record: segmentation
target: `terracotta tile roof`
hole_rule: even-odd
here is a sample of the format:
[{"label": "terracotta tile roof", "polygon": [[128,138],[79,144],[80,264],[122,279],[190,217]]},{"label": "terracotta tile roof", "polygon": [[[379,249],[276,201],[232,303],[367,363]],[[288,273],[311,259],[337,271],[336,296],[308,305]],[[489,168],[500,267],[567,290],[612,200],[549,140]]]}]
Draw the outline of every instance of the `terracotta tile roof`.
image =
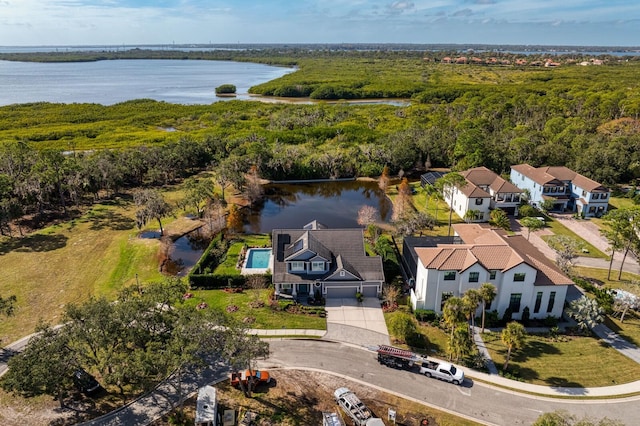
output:
[{"label": "terracotta tile roof", "polygon": [[[513,193],[522,193],[523,191],[494,172],[485,167],[476,167],[460,173],[467,181],[467,185],[460,190],[469,198],[473,197],[478,198],[484,198],[491,197],[491,195],[480,187],[486,187],[491,188],[494,192]],[[481,196],[477,190],[484,192],[486,196]]]},{"label": "terracotta tile roof", "polygon": [[557,266],[521,235],[508,235],[505,231],[494,229],[478,224],[456,224],[453,229],[465,244],[441,244],[436,247],[416,247],[415,250],[422,264],[428,269],[464,271],[474,264],[478,263],[488,270],[496,270],[507,271],[518,265],[525,263],[537,270],[535,285],[565,285],[572,284],[572,280],[562,273]]},{"label": "terracotta tile roof", "polygon": [[491,198],[491,195],[486,191],[481,188],[476,186],[472,184],[466,183],[468,184],[463,187],[459,189],[464,193],[467,198]]},{"label": "terracotta tile roof", "polygon": [[540,185],[544,185],[550,183],[555,183],[554,180],[561,181],[569,181],[581,188],[590,192],[595,191],[608,192],[608,189],[599,183],[580,174],[564,166],[550,166],[535,168],[527,164],[513,165],[511,168],[528,177]]},{"label": "terracotta tile roof", "polygon": [[472,224],[453,224],[452,226],[456,235],[457,235],[467,244],[504,244],[502,238],[497,234],[493,232],[486,232],[492,228],[489,224],[474,223]]},{"label": "terracotta tile roof", "polygon": [[524,260],[518,256],[506,245],[483,245],[477,246],[471,249],[474,254],[485,268],[489,270],[506,270],[511,268],[522,262]]},{"label": "terracotta tile roof", "polygon": [[473,246],[451,245],[437,247],[421,247],[415,249],[423,265],[428,269],[447,270],[455,270],[460,271],[465,270],[479,261],[470,250]]},{"label": "terracotta tile roof", "polygon": [[566,285],[573,284],[570,278],[565,275],[551,260],[546,257],[536,248],[522,235],[515,235],[511,236],[505,236],[505,241],[507,241],[510,247],[516,251],[526,262],[538,270],[536,278],[535,285]]},{"label": "terracotta tile roof", "polygon": [[552,184],[556,186],[559,186],[563,184],[560,180],[540,169],[536,169],[528,164],[512,165],[511,169],[515,170],[525,176],[526,176],[535,182],[541,185]]}]

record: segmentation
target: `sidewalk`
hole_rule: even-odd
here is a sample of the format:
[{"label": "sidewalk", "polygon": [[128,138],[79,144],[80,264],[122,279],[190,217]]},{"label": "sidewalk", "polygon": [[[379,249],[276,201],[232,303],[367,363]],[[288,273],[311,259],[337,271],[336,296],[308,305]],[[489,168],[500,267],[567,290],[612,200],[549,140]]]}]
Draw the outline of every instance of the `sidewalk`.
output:
[{"label": "sidewalk", "polygon": [[[581,237],[606,254],[609,247],[608,242],[599,233],[599,228],[594,224],[585,220],[578,220],[559,217],[555,214],[553,217]],[[529,242],[534,246],[548,258],[555,261],[556,256],[556,252],[547,245],[545,241],[541,238],[544,235],[554,235],[548,230],[543,229],[529,233]],[[598,258],[579,256],[574,260],[574,265],[602,269],[609,269],[609,260]],[[625,259],[623,271],[640,275],[640,266],[637,260],[630,253]],[[620,268],[622,262],[623,254],[616,251],[612,267],[612,275],[617,277],[617,272]],[[511,229],[515,232],[527,237],[527,230],[522,228],[516,220],[512,218],[511,225]]]},{"label": "sidewalk", "polygon": [[250,329],[247,333],[263,337],[303,337],[318,338],[322,338],[328,332],[325,330],[297,329]]}]

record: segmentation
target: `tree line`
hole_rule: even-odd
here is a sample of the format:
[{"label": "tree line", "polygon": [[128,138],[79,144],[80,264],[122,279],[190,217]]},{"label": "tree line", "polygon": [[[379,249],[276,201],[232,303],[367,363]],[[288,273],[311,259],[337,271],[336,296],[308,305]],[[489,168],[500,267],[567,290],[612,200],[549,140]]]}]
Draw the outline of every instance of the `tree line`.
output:
[{"label": "tree line", "polygon": [[208,365],[227,364],[235,372],[250,368],[255,360],[268,355],[268,343],[260,341],[257,336],[247,334],[244,325],[231,320],[222,312],[185,303],[186,285],[176,278],[165,281],[124,288],[114,302],[101,298],[94,298],[82,304],[71,304],[66,307],[62,326],[54,327],[49,324],[41,324],[24,351],[10,358],[8,371],[0,382],[3,389],[25,396],[52,395],[64,407],[66,396],[74,390],[73,374],[80,368],[98,376],[102,386],[117,389],[124,400],[153,388],[160,381],[172,374],[178,378],[178,396],[182,390],[181,376],[188,372],[194,373]]}]

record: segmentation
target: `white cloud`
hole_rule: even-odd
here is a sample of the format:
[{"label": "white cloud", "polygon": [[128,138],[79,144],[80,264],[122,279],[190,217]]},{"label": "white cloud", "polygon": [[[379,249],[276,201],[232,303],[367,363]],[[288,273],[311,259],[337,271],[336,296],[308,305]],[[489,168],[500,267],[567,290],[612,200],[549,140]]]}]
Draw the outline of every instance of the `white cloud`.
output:
[{"label": "white cloud", "polygon": [[[239,0],[0,0],[0,44],[133,44],[174,42],[178,43],[281,42],[417,42],[480,42],[511,43],[526,37],[532,45],[553,36],[562,44],[561,40],[583,40],[588,45],[600,35],[602,41],[618,38],[620,44],[638,43],[638,20],[640,16],[640,3],[627,0],[500,0]],[[537,28],[525,33],[523,28]]]}]

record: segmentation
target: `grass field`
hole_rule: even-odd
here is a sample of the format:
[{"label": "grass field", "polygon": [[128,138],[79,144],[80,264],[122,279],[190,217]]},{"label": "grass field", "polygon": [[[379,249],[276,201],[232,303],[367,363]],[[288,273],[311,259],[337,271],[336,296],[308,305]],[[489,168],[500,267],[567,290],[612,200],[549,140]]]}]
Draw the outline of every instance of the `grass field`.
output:
[{"label": "grass field", "polygon": [[0,321],[0,335],[4,344],[33,332],[35,326],[40,319],[55,323],[60,321],[64,306],[69,303],[78,303],[100,294],[110,298],[123,286],[135,283],[136,277],[142,282],[160,279],[157,257],[160,241],[137,238],[138,231],[133,220],[134,211],[127,201],[120,200],[112,203],[97,204],[86,214],[80,218],[62,224],[51,226],[21,239],[5,239],[0,242],[0,269],[3,273],[2,296],[15,294],[17,298],[15,315]]},{"label": "grass field", "polygon": [[[577,241],[578,243],[578,251],[580,256],[596,258],[608,259],[609,257],[594,246],[585,240],[558,221],[550,217],[545,223],[547,228],[549,228],[554,235],[561,235],[569,237]],[[551,236],[541,236],[548,243]]]},{"label": "grass field", "polygon": [[[565,341],[554,341],[544,336],[528,335],[524,347],[512,353],[512,357],[507,371],[529,383],[550,386],[585,387],[599,387],[631,382],[640,379],[640,365],[636,363],[594,337],[567,336]],[[501,369],[507,352],[505,345],[501,342],[499,333],[484,333],[483,338],[492,358],[499,369]]]}]

